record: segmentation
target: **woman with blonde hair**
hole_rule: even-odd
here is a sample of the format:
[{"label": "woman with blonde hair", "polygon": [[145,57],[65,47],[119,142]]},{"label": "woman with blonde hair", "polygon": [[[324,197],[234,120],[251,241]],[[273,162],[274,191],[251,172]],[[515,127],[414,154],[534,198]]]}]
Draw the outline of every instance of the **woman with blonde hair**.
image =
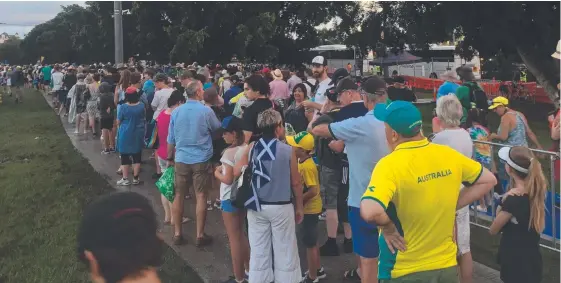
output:
[{"label": "woman with blonde hair", "polygon": [[494,235],[502,231],[501,240],[498,253],[498,260],[501,267],[501,278],[505,283],[518,282],[527,282],[540,283],[542,278],[542,262],[539,245],[540,233],[545,229],[545,200],[547,189],[547,185],[540,162],[528,148],[519,146],[511,147],[505,147],[499,150],[499,158],[506,163],[506,171],[511,179],[512,189],[503,197],[501,205],[497,209],[497,215],[490,228],[490,233]]}]

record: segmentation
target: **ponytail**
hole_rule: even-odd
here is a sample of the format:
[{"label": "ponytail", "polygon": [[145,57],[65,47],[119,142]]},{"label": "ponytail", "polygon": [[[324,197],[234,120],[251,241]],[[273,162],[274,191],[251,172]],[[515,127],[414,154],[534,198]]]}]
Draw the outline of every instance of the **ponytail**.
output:
[{"label": "ponytail", "polygon": [[525,183],[529,195],[530,205],[530,212],[529,225],[528,229],[534,228],[539,234],[545,229],[545,203],[547,184],[545,177],[543,173],[541,164],[533,154],[531,154],[530,165],[528,169],[528,173],[525,179]]}]

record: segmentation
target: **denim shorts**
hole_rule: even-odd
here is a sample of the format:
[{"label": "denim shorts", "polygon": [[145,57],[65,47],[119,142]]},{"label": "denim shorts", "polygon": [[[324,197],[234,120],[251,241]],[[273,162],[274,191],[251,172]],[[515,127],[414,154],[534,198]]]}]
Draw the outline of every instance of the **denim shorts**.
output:
[{"label": "denim shorts", "polygon": [[231,200],[221,200],[221,208],[223,212],[234,213],[238,212],[238,208],[234,207],[232,204]]}]

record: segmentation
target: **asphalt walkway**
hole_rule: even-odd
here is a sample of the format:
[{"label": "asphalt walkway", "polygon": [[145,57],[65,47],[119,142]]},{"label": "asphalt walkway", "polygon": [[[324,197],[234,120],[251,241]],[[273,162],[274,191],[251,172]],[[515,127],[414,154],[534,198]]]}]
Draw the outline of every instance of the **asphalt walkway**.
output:
[{"label": "asphalt walkway", "polygon": [[[208,212],[205,232],[215,238],[211,246],[203,248],[194,247],[195,239],[195,221],[183,225],[184,236],[189,243],[183,246],[174,246],[171,242],[173,231],[171,226],[162,227],[161,231],[167,244],[171,246],[199,275],[207,283],[217,283],[225,281],[231,274],[231,261],[226,232],[223,225],[220,211],[216,210]],[[140,175],[141,185],[125,187],[116,186],[116,182],[121,178],[115,173],[120,164],[119,154],[101,155],[102,150],[99,138],[92,138],[91,133],[84,135],[74,135],[74,125],[69,124],[66,117],[61,117],[62,124],[78,153],[82,154],[96,171],[100,174],[118,191],[128,190],[140,193],[149,199],[162,222],[164,213],[160,200],[160,195],[151,176],[155,169],[155,164],[148,151],[144,151]],[[343,254],[338,257],[322,257],[321,262],[327,273],[328,277],[320,282],[325,283],[345,282],[343,276],[344,271],[354,267],[356,262],[351,254]],[[481,264],[475,263],[474,278],[474,283],[500,283],[499,272]],[[185,200],[185,216],[195,220],[195,200]],[[320,244],[326,240],[325,224],[320,222]],[[302,270],[305,270],[305,259],[304,248],[300,247]]]}]

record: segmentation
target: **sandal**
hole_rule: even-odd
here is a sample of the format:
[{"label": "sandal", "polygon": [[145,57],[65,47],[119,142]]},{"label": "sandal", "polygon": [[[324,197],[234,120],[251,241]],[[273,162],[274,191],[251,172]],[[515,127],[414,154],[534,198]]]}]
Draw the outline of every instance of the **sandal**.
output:
[{"label": "sandal", "polygon": [[350,270],[345,272],[344,274],[344,278],[347,279],[355,281],[361,281],[361,278],[358,273],[358,269],[352,269]]},{"label": "sandal", "polygon": [[209,245],[212,243],[213,239],[212,237],[205,234],[202,235],[204,236],[197,238],[196,243],[196,247],[201,247]]}]

